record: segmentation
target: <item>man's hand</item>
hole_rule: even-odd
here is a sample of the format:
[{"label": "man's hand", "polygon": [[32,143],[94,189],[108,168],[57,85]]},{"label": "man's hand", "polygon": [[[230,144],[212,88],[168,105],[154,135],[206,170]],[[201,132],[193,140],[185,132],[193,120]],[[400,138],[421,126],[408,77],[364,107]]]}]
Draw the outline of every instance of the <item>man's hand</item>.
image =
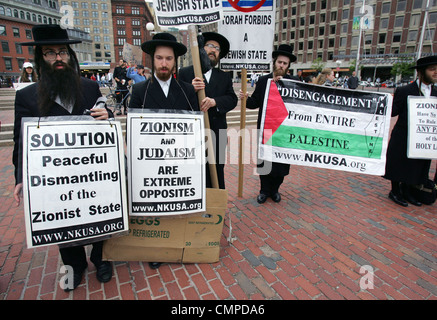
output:
[{"label": "man's hand", "polygon": [[209,108],[214,107],[216,106],[216,102],[213,98],[205,97],[201,102],[200,110],[204,112],[207,112]]},{"label": "man's hand", "polygon": [[198,92],[200,90],[205,89],[205,84],[203,80],[204,79],[198,78],[200,77],[196,77],[192,80],[192,84],[195,90],[195,92]]},{"label": "man's hand", "polygon": [[104,108],[94,108],[90,110],[91,112],[91,116],[92,116],[97,120],[106,120],[109,118],[108,111]]},{"label": "man's hand", "polygon": [[16,185],[14,191],[14,199],[16,200],[17,206],[19,206],[21,201],[22,195],[22,189],[23,185],[24,184],[20,183]]}]

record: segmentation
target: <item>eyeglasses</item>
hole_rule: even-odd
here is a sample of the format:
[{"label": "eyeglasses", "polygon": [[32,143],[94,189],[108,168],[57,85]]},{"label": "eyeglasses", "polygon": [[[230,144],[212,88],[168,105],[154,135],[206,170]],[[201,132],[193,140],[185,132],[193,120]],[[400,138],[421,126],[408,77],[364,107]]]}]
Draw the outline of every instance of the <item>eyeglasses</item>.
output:
[{"label": "eyeglasses", "polygon": [[219,53],[220,51],[221,50],[219,46],[216,46],[210,43],[209,43],[204,46],[206,46],[210,48],[212,48],[218,51]]},{"label": "eyeglasses", "polygon": [[50,51],[43,54],[47,59],[52,60],[56,60],[56,59],[58,55],[62,58],[60,59],[64,59],[68,57],[69,57],[69,52],[67,51],[53,52],[55,51]]}]

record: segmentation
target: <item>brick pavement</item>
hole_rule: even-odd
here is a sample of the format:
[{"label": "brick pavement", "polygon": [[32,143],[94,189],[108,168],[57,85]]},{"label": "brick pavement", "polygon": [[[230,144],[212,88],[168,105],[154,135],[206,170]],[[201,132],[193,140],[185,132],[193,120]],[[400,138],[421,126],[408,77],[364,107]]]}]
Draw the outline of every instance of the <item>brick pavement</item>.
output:
[{"label": "brick pavement", "polygon": [[[61,262],[56,245],[31,250],[26,248],[23,206],[17,207],[12,198],[14,181],[11,160],[12,147],[2,147],[0,154],[0,300],[27,299],[31,300],[86,299],[92,300],[113,299],[199,299],[203,300],[248,299],[286,300],[353,299],[372,300],[376,299],[421,300],[437,298],[437,205],[403,208],[388,200],[389,182],[379,177],[303,167],[293,166],[281,189],[283,199],[278,205],[270,200],[260,206],[255,199],[259,189],[258,177],[253,174],[254,164],[246,164],[244,193],[242,198],[237,197],[238,167],[234,162],[226,166],[226,177],[229,193],[228,210],[221,242],[220,262],[212,264],[164,264],[157,270],[151,270],[146,262],[114,262],[114,277],[109,283],[101,284],[96,280],[94,266],[90,263],[81,285],[71,293],[65,293],[59,286]],[[374,273],[374,289],[360,289],[360,280],[366,272],[359,269],[365,265],[372,266]],[[232,225],[233,243],[226,241]],[[435,160],[432,165],[432,175],[436,166]],[[234,148],[229,154],[236,156]]]}]

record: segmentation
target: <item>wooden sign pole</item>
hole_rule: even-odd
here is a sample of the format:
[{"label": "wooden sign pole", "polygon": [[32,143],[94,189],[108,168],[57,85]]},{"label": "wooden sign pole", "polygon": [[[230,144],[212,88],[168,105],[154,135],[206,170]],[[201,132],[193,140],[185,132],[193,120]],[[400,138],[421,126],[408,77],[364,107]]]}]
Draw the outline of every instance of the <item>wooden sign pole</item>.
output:
[{"label": "wooden sign pole", "polygon": [[244,156],[245,136],[246,116],[246,103],[247,81],[247,70],[243,67],[241,74],[241,89],[243,93],[243,98],[241,99],[240,114],[240,125],[239,148],[239,165],[238,188],[238,196],[242,198],[244,181],[243,182],[244,172],[244,166],[243,162]]},{"label": "wooden sign pole", "polygon": [[[207,158],[209,165],[209,169],[211,178],[212,188],[219,188],[217,172],[215,162],[215,158],[210,129],[210,125],[209,121],[208,112],[204,112],[204,119],[206,135]],[[190,41],[191,52],[193,63],[195,77],[203,78],[203,74],[201,68],[197,37],[196,26],[190,25],[188,29]],[[206,96],[204,89],[197,91],[198,95],[199,105]]]}]

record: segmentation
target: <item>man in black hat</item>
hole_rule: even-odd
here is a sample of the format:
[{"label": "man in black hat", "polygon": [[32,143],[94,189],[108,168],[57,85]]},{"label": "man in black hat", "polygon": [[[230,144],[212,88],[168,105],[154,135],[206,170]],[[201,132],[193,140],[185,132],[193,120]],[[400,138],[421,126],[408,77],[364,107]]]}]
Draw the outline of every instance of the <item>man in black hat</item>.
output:
[{"label": "man in black hat", "polygon": [[[175,37],[168,33],[159,33],[154,35],[153,39],[145,42],[141,46],[142,50],[152,56],[152,77],[146,81],[135,84],[132,88],[132,93],[129,108],[168,109],[199,111],[198,101],[192,85],[178,80],[177,77],[177,59],[186,53],[187,49],[183,44],[177,42]],[[173,76],[176,72],[176,78]]]},{"label": "man in black hat", "polygon": [[[273,64],[273,72],[259,78],[252,96],[247,99],[246,108],[253,109],[259,108],[257,127],[259,130],[263,111],[263,105],[268,79],[272,79],[275,81],[282,79],[291,79],[287,72],[292,62],[296,61],[297,57],[293,55],[291,45],[281,44],[278,49],[272,52]],[[260,185],[261,183],[260,193],[257,198],[257,203],[264,203],[267,199],[270,196],[274,202],[281,202],[281,197],[279,192],[279,188],[283,181],[285,176],[289,174],[290,165],[288,164],[264,161],[258,161],[258,171],[260,178]],[[240,89],[240,91],[240,98],[244,97]]]},{"label": "man in black hat", "polygon": [[[154,35],[153,39],[145,42],[141,46],[142,50],[152,56],[152,78],[134,85],[132,88],[132,96],[130,102],[129,108],[168,109],[194,111],[200,111],[196,94],[192,85],[177,79],[177,59],[186,53],[187,49],[183,44],[177,42],[176,38],[172,35],[168,33],[159,33]],[[157,269],[162,264],[158,262],[149,262],[149,266],[153,269]]]},{"label": "man in black hat", "polygon": [[[113,77],[116,82],[116,97],[117,103],[121,103],[123,100],[123,114],[126,114],[127,105],[126,102],[126,98],[124,101],[123,99],[127,94],[129,90],[128,87],[129,83],[129,79],[127,76],[127,63],[124,59],[120,59],[119,64],[120,65],[115,68],[114,67],[114,72]],[[121,115],[121,110],[117,111],[117,115]]]},{"label": "man in black hat", "polygon": [[[227,55],[230,46],[228,40],[223,36],[214,32],[202,32],[204,43],[204,49],[210,61],[211,69],[207,70],[204,75],[204,79],[195,76],[193,65],[180,69],[179,76],[182,81],[192,83],[196,91],[204,89],[206,97],[200,102],[200,110],[204,112],[208,112],[210,127],[214,135],[212,136],[216,165],[219,188],[225,189],[224,170],[226,145],[227,143],[227,128],[226,113],[234,109],[238,102],[238,99],[233,89],[232,78],[231,73],[222,71],[218,68],[220,59]],[[206,166],[207,187],[211,187],[211,181],[209,171],[209,165]]]},{"label": "man in black hat", "polygon": [[428,98],[431,96],[437,96],[437,88],[434,87],[437,80],[437,55],[422,58],[418,60],[416,66],[418,78],[413,82],[406,86],[397,88],[394,94],[392,110],[392,117],[399,116],[397,121],[392,131],[387,150],[386,170],[384,178],[391,180],[392,189],[389,194],[389,198],[399,205],[404,206],[408,206],[408,202],[419,207],[421,203],[411,195],[411,186],[425,183],[428,179],[431,160],[421,159],[413,159],[407,158],[408,130],[408,96],[421,96]]},{"label": "man in black hat", "polygon": [[[81,77],[79,65],[75,52],[71,49],[70,44],[82,42],[75,40],[70,40],[66,31],[58,25],[36,25],[32,30],[34,41],[20,44],[26,46],[35,46],[35,54],[34,61],[39,81],[16,92],[15,107],[14,140],[13,162],[15,169],[16,186],[14,192],[14,197],[19,205],[21,200],[22,184],[22,154],[20,148],[21,121],[23,117],[67,116],[78,115],[83,115],[85,110],[91,109],[91,114],[95,119],[102,120],[113,117],[112,112],[105,108],[92,109],[101,94],[97,82]],[[60,253],[64,264],[72,267],[74,272],[73,289],[80,284],[84,270],[87,266],[85,251],[82,245],[68,248],[60,248]],[[97,268],[97,279],[101,282],[108,282],[112,276],[112,265],[108,262],[102,262],[102,248],[103,242],[95,242],[90,258]]]}]

